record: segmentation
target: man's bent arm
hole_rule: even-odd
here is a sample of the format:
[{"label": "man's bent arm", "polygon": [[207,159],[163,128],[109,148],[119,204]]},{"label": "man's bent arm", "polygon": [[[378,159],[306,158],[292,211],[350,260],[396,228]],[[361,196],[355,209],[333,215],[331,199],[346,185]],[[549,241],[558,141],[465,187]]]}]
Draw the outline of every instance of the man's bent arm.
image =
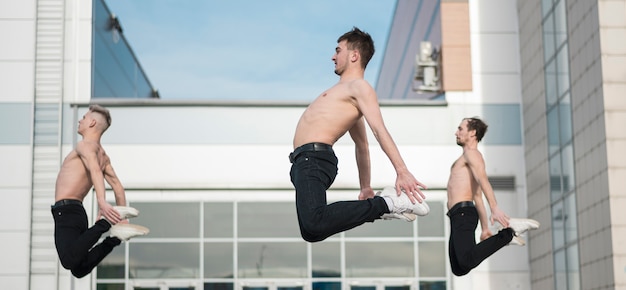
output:
[{"label": "man's bent arm", "polygon": [[474,178],[487,199],[491,212],[491,222],[497,221],[505,227],[508,227],[508,216],[499,209],[493,190],[488,180],[485,168],[485,163],[481,153],[477,150],[468,150],[464,152],[465,159],[469,166]]},{"label": "man's bent arm", "polygon": [[415,178],[409,171],[400,154],[398,149],[391,136],[384,124],[375,92],[371,86],[364,80],[353,85],[356,92],[358,107],[364,116],[381,147],[390,160],[395,169],[397,174],[396,191],[405,190],[405,192],[413,202],[417,201],[421,202],[425,197],[420,188],[426,188],[426,186],[415,179]]},{"label": "man's bent arm", "polygon": [[104,183],[104,173],[101,169],[98,162],[97,155],[98,146],[84,142],[79,142],[76,147],[76,151],[85,166],[89,172],[89,177],[96,192],[96,197],[100,212],[108,220],[114,224],[120,221],[119,214],[106,200],[106,191]]},{"label": "man's bent arm", "polygon": [[369,151],[369,146],[365,129],[363,118],[360,118],[349,131],[351,137],[355,144],[355,156],[359,175],[360,189],[359,199],[363,200],[365,199],[374,197],[374,193],[371,187],[371,167]]},{"label": "man's bent arm", "polygon": [[107,182],[111,187],[114,192],[116,203],[119,206],[127,206],[125,195],[125,190],[117,176],[110,163],[105,167],[104,176]]}]

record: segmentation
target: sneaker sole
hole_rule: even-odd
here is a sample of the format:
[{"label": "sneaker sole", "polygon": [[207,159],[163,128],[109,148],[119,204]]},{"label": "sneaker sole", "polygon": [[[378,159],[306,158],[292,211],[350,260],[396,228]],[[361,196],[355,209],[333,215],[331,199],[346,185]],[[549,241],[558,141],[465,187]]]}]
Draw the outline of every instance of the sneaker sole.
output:
[{"label": "sneaker sole", "polygon": [[121,241],[122,240],[126,241],[130,239],[132,237],[130,237],[123,239],[118,236],[126,236],[131,235],[134,237],[142,235],[146,235],[149,233],[149,229],[146,227],[138,225],[132,224],[120,224],[113,226],[111,229],[111,235],[120,238]]},{"label": "sneaker sole", "polygon": [[540,227],[540,223],[538,221],[531,219],[521,219],[513,218],[509,220],[509,222],[512,220],[519,220],[521,224],[522,223],[529,225],[528,228],[525,229],[519,232],[515,231],[516,236],[517,235],[520,235],[530,230],[537,229]]},{"label": "sneaker sole", "polygon": [[116,209],[120,215],[122,219],[126,219],[136,217],[139,215],[139,211],[136,209],[132,207],[120,206],[114,206],[114,209]]}]

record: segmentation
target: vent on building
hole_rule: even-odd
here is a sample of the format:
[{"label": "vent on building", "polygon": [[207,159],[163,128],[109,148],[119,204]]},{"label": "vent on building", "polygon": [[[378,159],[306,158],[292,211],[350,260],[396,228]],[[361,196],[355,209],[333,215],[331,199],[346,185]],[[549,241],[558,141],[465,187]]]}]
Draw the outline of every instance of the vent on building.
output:
[{"label": "vent on building", "polygon": [[494,190],[514,190],[515,188],[515,177],[513,176],[496,176],[498,177],[491,176],[493,177],[488,177],[488,179],[491,185]]}]

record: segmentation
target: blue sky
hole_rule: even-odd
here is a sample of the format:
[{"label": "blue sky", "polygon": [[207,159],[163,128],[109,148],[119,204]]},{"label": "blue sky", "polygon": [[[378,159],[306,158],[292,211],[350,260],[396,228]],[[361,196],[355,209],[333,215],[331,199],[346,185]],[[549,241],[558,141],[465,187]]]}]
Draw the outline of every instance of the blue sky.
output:
[{"label": "blue sky", "polygon": [[356,26],[372,35],[376,46],[376,52],[366,71],[365,77],[374,87],[380,66],[396,4],[395,0],[270,0],[265,1],[245,0],[212,1],[206,0],[106,0],[108,7],[120,20],[124,35],[129,42],[152,83],[159,91],[162,99],[266,100],[288,100],[309,101],[338,81],[331,59],[339,36]]}]

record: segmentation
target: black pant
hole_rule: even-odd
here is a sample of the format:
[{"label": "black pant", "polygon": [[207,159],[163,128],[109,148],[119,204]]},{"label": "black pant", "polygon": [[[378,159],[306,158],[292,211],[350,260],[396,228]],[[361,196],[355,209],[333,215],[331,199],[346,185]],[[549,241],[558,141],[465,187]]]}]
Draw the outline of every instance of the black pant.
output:
[{"label": "black pant", "polygon": [[337,166],[338,160],[333,151],[307,151],[297,155],[293,161],[290,173],[292,183],[296,191],[296,205],[299,225],[303,239],[309,242],[316,242],[321,241],[337,233],[348,230],[367,222],[372,222],[389,211],[383,198],[377,197],[365,200],[343,201],[327,204],[326,191],[332,184],[337,174]]},{"label": "black pant", "polygon": [[106,220],[102,219],[96,222],[94,226],[88,229],[88,220],[87,215],[83,206],[78,204],[68,204],[70,205],[53,206],[51,210],[55,223],[55,243],[60,262],[65,269],[69,269],[74,276],[78,278],[84,277],[88,274],[121,242],[118,238],[110,237],[105,238],[102,243],[94,246],[98,241],[103,233],[107,232],[111,226]]},{"label": "black pant", "polygon": [[448,214],[450,218],[451,227],[451,231],[449,243],[449,257],[453,274],[457,276],[462,276],[468,273],[474,268],[478,266],[481,262],[506,245],[512,240],[514,234],[512,229],[508,228],[503,229],[494,235],[477,244],[475,240],[475,231],[479,221],[477,209],[473,206],[461,207]]}]

